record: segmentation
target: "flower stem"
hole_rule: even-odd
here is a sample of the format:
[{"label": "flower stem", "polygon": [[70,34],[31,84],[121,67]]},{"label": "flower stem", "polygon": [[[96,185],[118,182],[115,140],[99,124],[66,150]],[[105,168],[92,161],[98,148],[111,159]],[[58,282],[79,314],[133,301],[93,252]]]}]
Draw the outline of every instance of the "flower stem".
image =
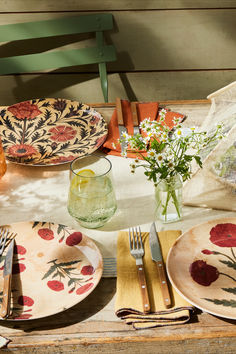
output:
[{"label": "flower stem", "polygon": [[218,255],[219,254],[226,257],[231,261],[234,263],[236,263],[234,259],[227,255],[223,253],[216,251],[218,252],[215,252],[213,253]]},{"label": "flower stem", "polygon": [[228,277],[234,281],[236,282],[236,279],[229,275],[224,273],[219,272],[220,275],[223,275]]},{"label": "flower stem", "polygon": [[236,258],[233,248],[231,246],[231,252],[235,260],[236,260]]},{"label": "flower stem", "polygon": [[176,194],[175,190],[173,189],[171,192],[172,199],[173,199],[176,210],[179,218],[181,217],[179,208],[179,204]]},{"label": "flower stem", "polygon": [[167,183],[169,182],[166,183],[167,190],[167,194],[165,204],[162,211],[162,215],[165,217],[165,221],[167,221],[167,217],[168,213],[167,211],[168,205],[172,197],[173,203],[174,205],[179,218],[181,217],[180,212],[179,203],[178,199],[176,195],[176,192],[174,188],[174,186],[171,182]]}]

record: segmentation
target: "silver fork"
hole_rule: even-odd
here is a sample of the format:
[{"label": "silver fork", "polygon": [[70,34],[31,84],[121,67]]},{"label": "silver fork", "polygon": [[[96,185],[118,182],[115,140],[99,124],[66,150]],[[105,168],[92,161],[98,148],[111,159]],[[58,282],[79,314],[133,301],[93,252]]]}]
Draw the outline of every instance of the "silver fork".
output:
[{"label": "silver fork", "polygon": [[141,231],[140,227],[136,228],[129,229],[129,237],[130,251],[131,255],[135,258],[138,276],[140,287],[142,299],[143,307],[143,312],[146,313],[150,312],[150,304],[148,294],[146,281],[144,269],[143,264],[144,249],[142,240]]},{"label": "silver fork", "polygon": [[9,230],[4,228],[0,228],[0,255],[1,257],[5,248],[7,239],[13,240],[12,239],[17,235],[13,233],[12,232],[11,234]]}]

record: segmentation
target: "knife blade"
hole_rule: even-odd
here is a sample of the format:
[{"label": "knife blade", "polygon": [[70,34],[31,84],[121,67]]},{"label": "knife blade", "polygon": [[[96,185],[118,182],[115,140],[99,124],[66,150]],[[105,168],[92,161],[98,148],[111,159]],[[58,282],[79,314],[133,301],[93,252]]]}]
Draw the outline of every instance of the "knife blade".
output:
[{"label": "knife blade", "polygon": [[160,279],[160,285],[164,304],[166,308],[172,307],[171,306],[171,300],[169,291],[168,286],[166,272],[160,245],[158,235],[156,228],[155,223],[152,223],[150,230],[149,237],[149,241],[151,253],[152,260],[156,263]]},{"label": "knife blade", "polygon": [[[124,122],[122,108],[121,99],[117,97],[116,99],[116,103],[117,117],[118,122],[119,136],[121,140],[123,136],[122,134],[125,133],[127,133],[127,129],[124,125]],[[121,153],[123,154],[127,145],[125,142],[122,142],[121,145]]]},{"label": "knife blade", "polygon": [[4,277],[3,290],[2,306],[1,307],[0,315],[3,319],[9,315],[10,305],[11,286],[12,270],[13,259],[14,249],[14,243],[15,243],[14,239],[13,239],[10,244],[7,252],[4,264],[3,277]]}]

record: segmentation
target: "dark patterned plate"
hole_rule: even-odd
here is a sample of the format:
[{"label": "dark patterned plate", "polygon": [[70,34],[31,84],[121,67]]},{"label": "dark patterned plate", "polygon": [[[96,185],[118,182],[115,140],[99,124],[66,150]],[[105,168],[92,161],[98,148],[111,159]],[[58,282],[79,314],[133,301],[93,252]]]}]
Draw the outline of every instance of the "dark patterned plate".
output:
[{"label": "dark patterned plate", "polygon": [[29,165],[55,165],[69,162],[77,157],[92,153],[100,147],[105,140],[107,135],[107,126],[105,121],[101,115],[92,108],[84,104],[64,99],[45,98],[47,99],[35,99],[19,103],[6,107],[0,111],[0,132],[6,157],[9,161]]}]

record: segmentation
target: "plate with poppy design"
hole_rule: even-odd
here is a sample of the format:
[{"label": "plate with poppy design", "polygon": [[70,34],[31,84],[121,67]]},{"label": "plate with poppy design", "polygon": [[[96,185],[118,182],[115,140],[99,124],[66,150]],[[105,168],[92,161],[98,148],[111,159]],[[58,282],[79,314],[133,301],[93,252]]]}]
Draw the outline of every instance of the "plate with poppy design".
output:
[{"label": "plate with poppy design", "polygon": [[18,103],[14,105],[3,108],[0,112],[0,132],[5,153],[7,159],[12,162],[30,165],[56,165],[66,163],[79,156],[90,154],[99,148],[105,140],[107,135],[107,125],[101,114],[96,111],[92,108],[79,102],[62,99],[47,98],[45,99],[35,99]]},{"label": "plate with poppy design", "polygon": [[[36,319],[55,314],[63,311],[79,303],[91,293],[99,282],[101,278],[103,269],[103,263],[101,253],[93,241],[85,235],[64,225],[45,222],[22,222],[3,226],[9,229],[12,233],[16,233],[12,273],[11,296],[10,315],[7,320],[27,320]],[[0,289],[3,289],[3,266],[7,250],[6,248],[0,262]],[[3,294],[0,290],[0,304],[2,301]]]},{"label": "plate with poppy design", "polygon": [[169,252],[167,260],[167,270],[170,281],[176,290],[188,301],[193,305],[208,313],[221,317],[236,320],[236,218],[223,218],[214,220],[195,226],[180,236]]}]

